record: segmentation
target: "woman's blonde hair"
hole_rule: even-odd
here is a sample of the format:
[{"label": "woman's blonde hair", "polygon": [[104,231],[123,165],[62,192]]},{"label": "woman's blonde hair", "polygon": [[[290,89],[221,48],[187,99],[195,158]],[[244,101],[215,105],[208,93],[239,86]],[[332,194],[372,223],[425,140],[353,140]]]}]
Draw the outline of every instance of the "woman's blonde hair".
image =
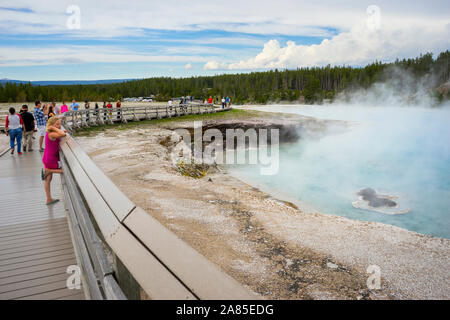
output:
[{"label": "woman's blonde hair", "polygon": [[46,128],[46,132],[49,132],[50,127],[54,125],[56,122],[60,120],[60,118],[55,116],[52,117],[47,120]]}]

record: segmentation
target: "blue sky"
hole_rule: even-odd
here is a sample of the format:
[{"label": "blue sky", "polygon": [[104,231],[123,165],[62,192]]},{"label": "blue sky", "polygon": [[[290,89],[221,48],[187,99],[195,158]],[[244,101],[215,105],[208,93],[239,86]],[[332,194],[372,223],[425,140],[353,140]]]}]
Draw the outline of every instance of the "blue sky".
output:
[{"label": "blue sky", "polygon": [[392,4],[388,1],[380,1],[375,5],[365,1],[299,1],[281,0],[277,2],[263,0],[257,1],[176,1],[170,0],[162,1],[75,1],[55,0],[39,1],[3,0],[0,6],[0,78],[27,80],[84,80],[134,78],[161,76],[181,77],[225,73],[247,72],[277,68],[291,68],[335,64],[363,65],[375,60],[389,61],[399,57],[412,57],[424,52],[439,52],[450,48],[450,11],[448,1],[412,1],[408,6]]}]

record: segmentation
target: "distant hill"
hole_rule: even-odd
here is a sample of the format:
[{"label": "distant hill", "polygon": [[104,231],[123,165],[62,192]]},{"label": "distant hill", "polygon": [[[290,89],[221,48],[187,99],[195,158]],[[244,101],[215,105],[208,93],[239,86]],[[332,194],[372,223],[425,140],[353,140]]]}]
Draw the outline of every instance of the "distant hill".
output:
[{"label": "distant hill", "polygon": [[41,86],[60,85],[76,85],[80,84],[81,85],[100,84],[104,84],[119,83],[127,81],[135,80],[137,79],[120,79],[98,80],[67,80],[45,81],[30,81],[16,80],[4,78],[5,79],[0,79],[0,85],[4,85],[6,82],[20,84],[25,84],[29,82],[34,86],[41,85]]}]

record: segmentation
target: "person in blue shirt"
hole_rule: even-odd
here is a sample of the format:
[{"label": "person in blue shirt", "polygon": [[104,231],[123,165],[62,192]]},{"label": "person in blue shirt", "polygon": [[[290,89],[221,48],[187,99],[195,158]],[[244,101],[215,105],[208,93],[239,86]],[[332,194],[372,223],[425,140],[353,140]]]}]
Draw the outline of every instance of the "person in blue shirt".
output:
[{"label": "person in blue shirt", "polygon": [[71,110],[76,111],[78,111],[79,107],[79,104],[74,100],[72,100],[71,109]]}]

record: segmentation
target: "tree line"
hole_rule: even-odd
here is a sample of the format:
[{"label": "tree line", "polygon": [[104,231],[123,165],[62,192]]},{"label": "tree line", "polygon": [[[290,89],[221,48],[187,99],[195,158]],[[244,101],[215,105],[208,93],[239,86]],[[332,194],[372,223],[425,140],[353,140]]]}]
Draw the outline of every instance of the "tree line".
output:
[{"label": "tree line", "polygon": [[[281,101],[303,101],[307,103],[317,103],[326,99],[333,100],[340,92],[351,91],[361,88],[368,88],[376,82],[388,81],[396,68],[417,79],[432,74],[433,83],[429,83],[431,90],[444,83],[449,82],[450,72],[450,51],[441,52],[434,60],[432,53],[423,54],[416,58],[399,60],[391,63],[374,62],[364,67],[334,66],[303,68],[292,70],[274,70],[259,72],[181,78],[159,77],[108,84],[34,86],[29,83],[6,83],[0,86],[0,102],[20,102],[40,100],[45,101],[69,101],[73,99],[79,100],[100,101],[116,100],[125,97],[143,97],[155,95],[157,101],[167,101],[170,97],[192,96],[198,99],[204,99],[210,96],[216,97],[231,96],[233,103],[263,103]],[[434,94],[440,99],[447,98],[437,91],[433,90]]]}]

